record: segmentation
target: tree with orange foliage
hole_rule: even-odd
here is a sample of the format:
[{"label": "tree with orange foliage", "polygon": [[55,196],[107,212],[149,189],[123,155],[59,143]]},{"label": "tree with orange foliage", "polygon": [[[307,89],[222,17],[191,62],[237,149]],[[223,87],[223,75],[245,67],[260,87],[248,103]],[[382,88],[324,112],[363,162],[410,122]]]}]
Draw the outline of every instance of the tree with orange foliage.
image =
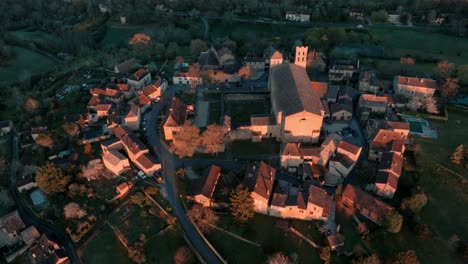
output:
[{"label": "tree with orange foliage", "polygon": [[239,70],[237,74],[239,77],[245,80],[250,78],[251,72],[251,67],[248,65],[244,65],[246,66],[242,66]]},{"label": "tree with orange foliage", "polygon": [[131,45],[139,44],[143,44],[146,45],[150,43],[151,39],[151,37],[145,34],[140,33],[136,33],[130,40],[128,44]]}]

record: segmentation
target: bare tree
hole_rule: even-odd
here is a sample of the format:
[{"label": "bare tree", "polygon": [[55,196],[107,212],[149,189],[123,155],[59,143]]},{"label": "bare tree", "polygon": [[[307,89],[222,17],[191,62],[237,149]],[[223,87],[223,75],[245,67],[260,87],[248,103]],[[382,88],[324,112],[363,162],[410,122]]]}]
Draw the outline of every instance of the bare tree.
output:
[{"label": "bare tree", "polygon": [[288,256],[287,256],[281,252],[277,252],[269,257],[266,263],[269,264],[291,264],[291,261]]},{"label": "bare tree", "polygon": [[174,263],[177,264],[192,264],[196,262],[195,256],[191,250],[188,246],[182,246],[178,248],[174,256]]},{"label": "bare tree", "polygon": [[128,247],[128,255],[130,259],[136,263],[140,264],[146,262],[146,257],[144,253],[144,243],[143,241],[139,241],[137,242],[136,242],[131,246]]},{"label": "bare tree", "polygon": [[72,202],[64,206],[64,214],[66,219],[80,219],[86,216],[87,214],[86,210],[82,209],[79,204]]},{"label": "bare tree", "polygon": [[196,126],[190,122],[186,122],[181,128],[179,132],[178,130],[173,136],[173,141],[171,145],[171,150],[177,155],[182,158],[185,157],[192,157],[196,150],[199,144],[200,140],[200,129]]},{"label": "bare tree", "polygon": [[422,104],[420,100],[416,97],[413,97],[407,105],[408,109],[412,111],[417,111],[421,108]]},{"label": "bare tree", "polygon": [[435,114],[439,114],[440,111],[439,110],[437,106],[437,102],[435,98],[431,97],[432,98],[428,98],[424,100],[423,99],[423,103],[424,107],[428,113]]},{"label": "bare tree", "polygon": [[219,152],[221,149],[221,147],[224,143],[224,131],[222,126],[215,124],[209,124],[206,129],[201,136],[200,141],[201,146],[205,148],[208,153],[212,153],[213,154]]},{"label": "bare tree", "polygon": [[393,264],[418,264],[420,263],[417,256],[415,251],[411,250],[407,250],[399,253],[396,255],[392,263]]},{"label": "bare tree", "polygon": [[215,225],[219,219],[219,218],[210,208],[201,206],[201,205],[196,204],[191,207],[187,213],[188,217],[195,223],[198,228],[202,233],[206,234],[212,231],[213,230],[213,226],[211,225]]},{"label": "bare tree", "polygon": [[443,60],[437,64],[437,66],[436,70],[439,76],[445,79],[451,77],[455,70],[455,64],[453,63],[448,62],[447,60]]},{"label": "bare tree", "polygon": [[452,162],[453,163],[457,165],[463,165],[467,155],[466,153],[467,151],[464,144],[460,144],[456,149],[451,155],[450,158]]},{"label": "bare tree", "polygon": [[454,96],[458,94],[459,87],[458,78],[447,78],[445,82],[442,86],[442,92],[444,96],[448,96],[450,97]]},{"label": "bare tree", "polygon": [[104,174],[106,170],[103,164],[100,159],[95,159],[90,161],[89,161],[87,165],[82,167],[82,174],[88,181],[91,180],[95,180],[101,178]]}]

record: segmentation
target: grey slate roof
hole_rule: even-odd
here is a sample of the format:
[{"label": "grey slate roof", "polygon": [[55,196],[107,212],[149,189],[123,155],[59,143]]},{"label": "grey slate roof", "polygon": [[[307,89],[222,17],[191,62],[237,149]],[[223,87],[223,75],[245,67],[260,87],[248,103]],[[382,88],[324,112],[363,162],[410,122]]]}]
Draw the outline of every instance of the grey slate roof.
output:
[{"label": "grey slate roof", "polygon": [[310,113],[322,116],[324,109],[319,97],[315,91],[311,87],[309,78],[306,71],[303,67],[293,64],[285,64],[274,67],[272,70],[271,75],[273,82],[271,86],[271,97],[273,105],[276,105],[276,111],[282,111],[284,116],[295,114],[304,111],[310,112]]}]

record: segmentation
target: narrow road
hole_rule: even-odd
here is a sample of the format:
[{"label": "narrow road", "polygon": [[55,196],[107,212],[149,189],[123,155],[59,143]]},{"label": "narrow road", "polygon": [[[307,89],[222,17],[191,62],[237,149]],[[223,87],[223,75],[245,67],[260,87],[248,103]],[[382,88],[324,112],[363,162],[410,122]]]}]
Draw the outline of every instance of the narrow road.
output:
[{"label": "narrow road", "polygon": [[207,40],[209,35],[209,24],[205,16],[201,16],[201,19],[204,25],[204,39]]},{"label": "narrow road", "polygon": [[159,128],[157,122],[161,112],[164,107],[171,102],[175,92],[172,86],[169,86],[160,101],[154,105],[146,120],[146,134],[148,143],[153,146],[153,150],[157,155],[159,160],[161,161],[165,183],[167,198],[173,210],[174,215],[176,216],[183,230],[198,252],[207,263],[222,263],[222,258],[217,253],[213,246],[200,234],[186,216],[186,212],[180,199],[175,172],[176,168],[181,165],[181,160],[173,156],[165,143],[158,135]]},{"label": "narrow road", "polygon": [[12,158],[10,174],[10,190],[13,197],[14,201],[16,201],[18,211],[23,221],[27,225],[33,225],[41,232],[46,234],[48,238],[57,242],[65,247],[68,256],[72,264],[79,264],[80,260],[77,255],[74,247],[72,242],[64,231],[50,223],[37,217],[27,205],[20,195],[16,187],[17,181],[17,172],[19,165],[18,142],[18,138],[15,130],[13,130],[12,141]]}]

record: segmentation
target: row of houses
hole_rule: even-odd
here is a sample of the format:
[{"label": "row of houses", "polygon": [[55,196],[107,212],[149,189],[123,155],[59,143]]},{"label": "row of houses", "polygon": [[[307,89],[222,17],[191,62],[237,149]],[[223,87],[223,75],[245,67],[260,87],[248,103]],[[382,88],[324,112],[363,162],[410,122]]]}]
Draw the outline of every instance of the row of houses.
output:
[{"label": "row of houses", "polygon": [[14,261],[16,257],[26,252],[31,263],[42,264],[64,264],[69,263],[69,259],[63,246],[61,246],[48,238],[46,234],[41,234],[34,225],[26,226],[19,215],[18,211],[13,211],[0,218],[0,247],[7,263]]}]

